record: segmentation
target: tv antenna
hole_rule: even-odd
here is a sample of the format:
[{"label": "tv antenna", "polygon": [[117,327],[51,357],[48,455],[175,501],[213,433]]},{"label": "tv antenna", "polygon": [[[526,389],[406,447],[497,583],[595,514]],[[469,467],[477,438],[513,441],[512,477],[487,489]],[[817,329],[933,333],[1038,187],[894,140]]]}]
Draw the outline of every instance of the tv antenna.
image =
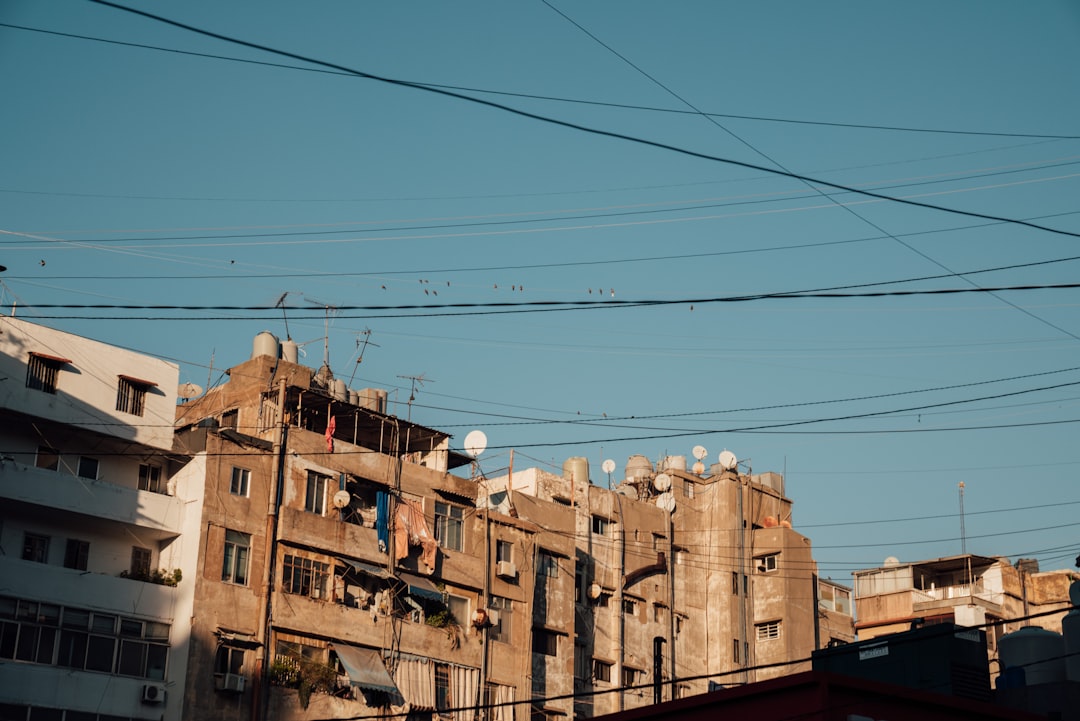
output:
[{"label": "tv antenna", "polygon": [[287,320],[286,307],[284,303],[290,291],[284,291],[275,303],[274,306],[282,309],[283,316],[286,333],[286,339],[291,341],[291,336],[289,330]]},{"label": "tv antenna", "polygon": [[407,417],[407,421],[411,421],[411,406],[416,397],[415,394],[418,387],[422,388],[425,382],[435,382],[426,378],[424,374],[420,374],[415,376],[399,375],[397,377],[411,381],[410,395],[407,402],[408,408]]},{"label": "tv antenna", "polygon": [[[353,368],[353,371],[349,381],[349,387],[352,387],[353,380],[355,376],[356,369],[362,361],[364,352],[368,346],[379,347],[378,344],[371,343],[370,338],[372,331],[370,328],[365,328],[365,330],[357,334],[356,340],[356,344],[359,350],[356,362]],[[363,338],[361,342],[361,335]]]},{"label": "tv antenna", "polygon": [[323,307],[325,312],[324,321],[324,348],[323,365],[328,370],[330,369],[329,358],[329,346],[328,342],[329,324],[330,316],[332,311],[336,312],[339,308],[332,304],[326,303],[313,298],[309,298],[305,296],[305,301],[310,304]]}]

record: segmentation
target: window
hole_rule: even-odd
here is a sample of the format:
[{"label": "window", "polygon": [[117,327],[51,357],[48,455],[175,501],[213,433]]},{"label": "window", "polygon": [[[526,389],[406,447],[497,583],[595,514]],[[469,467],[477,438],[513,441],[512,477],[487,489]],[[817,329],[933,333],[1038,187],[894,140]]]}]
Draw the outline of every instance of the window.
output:
[{"label": "window", "polygon": [[732,591],[733,595],[738,595],[739,591],[739,573],[736,571],[732,571]]},{"label": "window", "polygon": [[60,455],[59,451],[45,446],[38,447],[35,463],[35,466],[38,468],[55,471],[59,469]]},{"label": "window", "polygon": [[302,595],[318,599],[327,598],[328,564],[299,556],[285,555],[283,569],[283,590],[288,593]]},{"label": "window", "polygon": [[597,515],[592,516],[592,532],[597,535],[607,535],[610,522],[608,519]]},{"label": "window", "polygon": [[683,493],[684,497],[689,498],[694,498],[696,493],[696,482],[689,480],[684,479],[683,486]]},{"label": "window", "polygon": [[441,547],[460,552],[463,548],[463,536],[462,532],[464,511],[462,507],[438,501],[435,501],[435,537]]},{"label": "window", "polygon": [[240,585],[247,585],[250,556],[250,535],[226,529],[222,577],[223,581]]},{"label": "window", "polygon": [[80,457],[78,468],[78,476],[84,478],[97,481],[99,468],[99,463],[97,459],[88,457]]},{"label": "window", "polygon": [[168,625],[75,608],[5,597],[0,599],[0,658],[161,680],[164,676],[169,630]]},{"label": "window", "polygon": [[142,380],[128,376],[119,375],[116,410],[138,416],[143,416],[145,408],[145,397],[148,390],[155,385],[153,382]]},{"label": "window", "polygon": [[613,664],[596,659],[593,659],[593,679],[596,681],[611,682],[611,673]]},{"label": "window", "polygon": [[232,470],[232,474],[230,486],[230,494],[246,497],[249,495],[249,487],[251,470],[234,467]]},{"label": "window", "polygon": [[156,465],[148,464],[140,464],[139,469],[139,490],[157,493],[161,493],[161,467]]},{"label": "window", "polygon": [[446,605],[455,622],[465,627],[471,621],[470,608],[470,603],[468,598],[448,594],[447,597]]},{"label": "window", "polygon": [[666,617],[666,606],[658,603],[653,603],[653,621],[657,623],[663,623]]},{"label": "window", "polygon": [[511,542],[502,540],[496,540],[496,562],[513,562],[513,556],[512,552],[513,546]]},{"label": "window", "polygon": [[146,578],[150,576],[151,557],[151,553],[150,549],[133,546],[131,556],[130,576],[139,579]]},{"label": "window", "polygon": [[25,560],[41,563],[48,563],[48,551],[50,538],[47,536],[28,532],[24,534],[24,545],[22,557]]},{"label": "window", "polygon": [[740,663],[740,642],[736,637],[733,641],[733,663]]},{"label": "window", "polygon": [[533,653],[537,653],[550,656],[556,656],[558,649],[558,635],[554,632],[541,628],[533,628]]},{"label": "window", "polygon": [[446,710],[452,708],[452,701],[450,691],[449,674],[449,666],[445,664],[436,663],[434,667],[435,689],[435,707],[436,711],[440,716],[444,716]]},{"label": "window", "polygon": [[86,571],[88,562],[89,546],[89,542],[73,539],[68,539],[66,545],[64,566],[68,568]]},{"label": "window", "polygon": [[550,578],[558,578],[558,562],[557,557],[547,551],[541,550],[538,555],[537,576],[542,576]]},{"label": "window", "polygon": [[622,601],[622,609],[624,614],[631,616],[635,616],[637,612],[637,601],[633,598],[624,598]]},{"label": "window", "polygon": [[490,598],[489,607],[498,615],[498,621],[492,623],[488,630],[488,639],[505,643],[512,643],[512,627],[513,603],[510,599],[494,596]]},{"label": "window", "polygon": [[222,413],[219,423],[219,429],[227,429],[236,430],[238,427],[238,409],[232,409]]},{"label": "window", "polygon": [[774,553],[757,558],[757,570],[762,573],[768,573],[776,571],[778,567],[779,553]]},{"label": "window", "polygon": [[755,625],[756,639],[760,641],[776,639],[780,638],[781,622],[777,620],[772,621]]},{"label": "window", "polygon": [[52,394],[56,394],[59,370],[71,360],[39,353],[32,352],[29,354],[26,387]]},{"label": "window", "polygon": [[640,679],[642,674],[640,670],[624,666],[622,672],[621,684],[624,688],[634,686],[640,683]]},{"label": "window", "polygon": [[233,674],[238,675],[243,673],[244,663],[244,650],[242,649],[225,646],[218,646],[215,662],[215,674]]},{"label": "window", "polygon": [[305,510],[319,515],[323,515],[325,510],[325,502],[328,477],[309,470],[307,479],[305,501]]}]

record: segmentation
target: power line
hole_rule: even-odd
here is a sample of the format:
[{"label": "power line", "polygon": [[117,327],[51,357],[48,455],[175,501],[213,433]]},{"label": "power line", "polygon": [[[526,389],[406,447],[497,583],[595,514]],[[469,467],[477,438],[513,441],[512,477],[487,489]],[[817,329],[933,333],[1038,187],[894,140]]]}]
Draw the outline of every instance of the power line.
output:
[{"label": "power line", "polygon": [[[683,115],[704,115],[711,117],[789,124],[916,133],[1063,140],[1080,139],[1080,135],[1068,135],[982,131],[850,123],[740,114],[705,112],[563,97],[453,85],[413,81],[416,85],[450,90],[565,103]],[[354,72],[339,71],[290,65],[230,56],[169,48],[161,46],[130,42],[6,23],[0,23],[2,27],[69,38],[156,51],[261,66],[349,77],[356,77]],[[197,200],[219,200],[212,198],[200,198]],[[152,199],[164,199],[159,197],[143,196]]]},{"label": "power line", "polygon": [[702,159],[821,185],[885,201],[958,215],[1002,222],[1060,235],[1080,238],[1080,233],[1055,228],[1017,219],[936,205],[908,198],[902,198],[857,188],[800,174],[738,160],[716,156],[664,143],[588,126],[534,113],[503,104],[453,91],[377,75],[295,53],[218,33],[165,17],[105,0],[88,0],[91,2],[226,42],[348,73],[371,80],[401,87],[416,89],[503,111],[525,118],[599,136],[621,140]]}]

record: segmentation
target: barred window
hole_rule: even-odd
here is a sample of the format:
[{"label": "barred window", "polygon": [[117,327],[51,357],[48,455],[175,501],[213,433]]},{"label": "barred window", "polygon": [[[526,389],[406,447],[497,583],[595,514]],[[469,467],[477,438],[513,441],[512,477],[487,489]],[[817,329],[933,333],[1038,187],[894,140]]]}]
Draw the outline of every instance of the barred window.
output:
[{"label": "barred window", "polygon": [[124,375],[119,375],[116,410],[138,416],[143,416],[145,408],[145,397],[148,390],[157,385],[152,382]]},{"label": "barred window", "polygon": [[72,361],[68,359],[35,352],[29,353],[26,383],[26,387],[52,394],[57,392],[58,375],[61,368]]}]

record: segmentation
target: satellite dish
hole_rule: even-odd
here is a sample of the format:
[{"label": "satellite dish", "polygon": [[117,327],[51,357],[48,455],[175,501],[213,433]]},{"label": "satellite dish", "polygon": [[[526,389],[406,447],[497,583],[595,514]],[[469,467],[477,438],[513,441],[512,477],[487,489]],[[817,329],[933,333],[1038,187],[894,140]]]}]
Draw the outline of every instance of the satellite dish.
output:
[{"label": "satellite dish", "polygon": [[662,493],[667,491],[671,488],[672,482],[671,477],[665,473],[660,473],[653,479],[653,487],[658,491]]},{"label": "satellite dish", "polygon": [[593,583],[589,586],[588,593],[589,598],[594,600],[600,597],[602,593],[602,587],[597,583]]},{"label": "satellite dish", "polygon": [[665,492],[658,496],[656,500],[656,505],[660,508],[670,513],[674,511],[676,506],[675,498],[673,494],[669,492]]},{"label": "satellite dish", "polygon": [[705,470],[705,465],[701,461],[697,461],[692,468],[693,473],[700,476],[700,475],[704,474]]},{"label": "satellite dish", "polygon": [[203,388],[196,384],[189,382],[178,385],[178,397],[182,399],[187,400],[197,397],[203,393]]},{"label": "satellite dish", "polygon": [[884,561],[884,567],[892,567],[899,566],[900,562],[898,558],[894,556],[888,556]]},{"label": "satellite dish", "polygon": [[614,471],[616,467],[615,462],[611,459],[607,459],[603,461],[603,462],[601,467],[604,473],[610,474]]},{"label": "satellite dish", "polygon": [[348,491],[344,490],[339,490],[334,495],[332,501],[335,508],[342,509],[348,506],[351,501],[351,497]]},{"label": "satellite dish", "polygon": [[692,450],[692,454],[696,459],[700,461],[704,459],[708,454],[707,450],[704,446],[700,445],[695,445]]},{"label": "satellite dish", "polygon": [[628,484],[624,483],[616,487],[615,492],[625,496],[630,497],[637,498],[637,490],[632,486]]},{"label": "satellite dish", "polygon": [[464,440],[464,447],[467,454],[474,458],[476,458],[486,450],[487,444],[487,438],[485,433],[480,430],[474,430],[467,434]]},{"label": "satellite dish", "polygon": [[735,454],[728,450],[724,450],[719,455],[719,463],[722,469],[727,470],[732,470],[736,468],[738,462]]}]

